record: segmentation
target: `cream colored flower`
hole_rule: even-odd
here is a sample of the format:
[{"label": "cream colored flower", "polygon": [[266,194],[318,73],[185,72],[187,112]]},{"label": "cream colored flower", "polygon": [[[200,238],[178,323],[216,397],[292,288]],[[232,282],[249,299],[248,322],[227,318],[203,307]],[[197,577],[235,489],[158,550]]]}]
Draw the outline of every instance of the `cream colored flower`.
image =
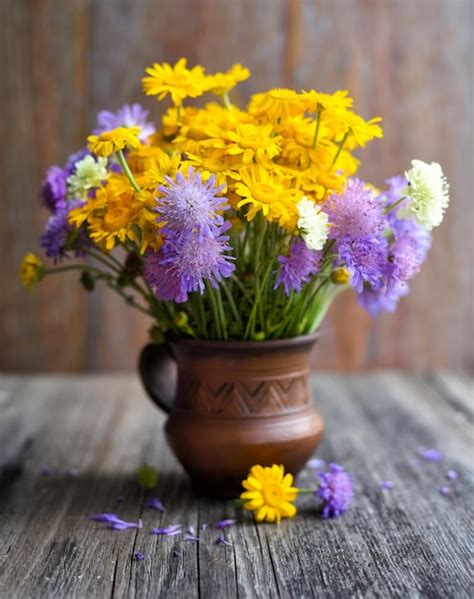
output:
[{"label": "cream colored flower", "polygon": [[108,158],[100,157],[96,159],[91,155],[87,155],[75,165],[75,172],[67,179],[68,191],[68,195],[73,198],[82,199],[86,199],[90,189],[100,186],[103,181],[106,180],[108,175],[106,167]]},{"label": "cream colored flower", "polygon": [[433,162],[429,164],[419,160],[412,160],[412,168],[405,173],[409,183],[407,187],[402,191],[402,195],[407,196],[411,201],[405,206],[398,211],[397,215],[402,218],[410,218],[414,217],[419,224],[429,230],[438,225],[442,222],[444,212],[448,206],[449,202],[449,197],[448,193],[449,187],[445,176],[439,164]]},{"label": "cream colored flower", "polygon": [[319,250],[323,249],[325,243],[328,235],[328,215],[319,208],[314,202],[303,196],[297,206],[299,218],[298,219],[298,228],[308,248],[315,250]]}]

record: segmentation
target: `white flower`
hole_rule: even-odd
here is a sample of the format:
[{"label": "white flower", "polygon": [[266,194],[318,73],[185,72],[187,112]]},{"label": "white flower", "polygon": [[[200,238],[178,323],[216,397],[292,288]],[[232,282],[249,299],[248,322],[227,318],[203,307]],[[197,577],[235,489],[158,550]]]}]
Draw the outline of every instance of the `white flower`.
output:
[{"label": "white flower", "polygon": [[405,219],[414,217],[419,224],[429,230],[441,223],[443,219],[443,214],[449,203],[449,196],[448,194],[449,186],[440,165],[434,162],[429,164],[419,160],[413,160],[411,169],[404,174],[410,183],[401,193],[412,200],[405,206],[398,211],[397,216]]},{"label": "white flower", "polygon": [[319,250],[323,249],[325,243],[328,235],[328,215],[324,212],[313,202],[303,195],[297,206],[299,216],[297,224],[307,247],[313,250]]},{"label": "white flower", "polygon": [[100,157],[96,159],[91,155],[87,155],[75,165],[75,171],[67,180],[69,198],[86,199],[89,190],[100,185],[102,181],[106,180],[108,174],[106,168],[108,158]]}]

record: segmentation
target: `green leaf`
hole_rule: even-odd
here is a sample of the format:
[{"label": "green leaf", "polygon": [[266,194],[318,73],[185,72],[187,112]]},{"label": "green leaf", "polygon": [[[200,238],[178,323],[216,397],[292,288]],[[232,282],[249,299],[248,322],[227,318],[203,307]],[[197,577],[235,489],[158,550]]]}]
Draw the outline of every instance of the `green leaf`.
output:
[{"label": "green leaf", "polygon": [[145,489],[150,490],[156,487],[158,480],[158,472],[152,467],[146,464],[145,464],[136,470],[136,479],[139,485]]},{"label": "green leaf", "polygon": [[91,274],[87,271],[84,271],[81,276],[81,277],[80,281],[85,290],[90,292],[94,290],[95,285],[95,281]]}]

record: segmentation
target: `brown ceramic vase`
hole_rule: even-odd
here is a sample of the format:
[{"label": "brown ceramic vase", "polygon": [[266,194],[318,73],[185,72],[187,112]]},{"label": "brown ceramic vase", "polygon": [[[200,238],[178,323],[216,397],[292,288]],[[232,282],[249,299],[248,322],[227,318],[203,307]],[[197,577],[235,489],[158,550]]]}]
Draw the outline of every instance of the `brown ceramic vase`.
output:
[{"label": "brown ceramic vase", "polygon": [[315,409],[309,385],[310,352],[318,336],[314,334],[288,339],[258,342],[225,342],[182,340],[170,344],[169,348],[151,344],[144,347],[139,360],[140,373],[145,387],[152,400],[169,415],[165,428],[169,444],[180,462],[191,478],[194,488],[198,493],[210,496],[236,497],[241,489],[241,482],[253,465],[283,464],[286,470],[296,475],[310,457],[320,442],[323,430],[323,421]]}]

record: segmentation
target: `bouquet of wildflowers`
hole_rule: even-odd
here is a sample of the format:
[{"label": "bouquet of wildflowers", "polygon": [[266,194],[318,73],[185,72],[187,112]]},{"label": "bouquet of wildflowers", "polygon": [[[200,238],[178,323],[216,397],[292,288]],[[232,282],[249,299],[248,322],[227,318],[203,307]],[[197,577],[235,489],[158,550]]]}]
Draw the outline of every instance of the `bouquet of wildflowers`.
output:
[{"label": "bouquet of wildflowers", "polygon": [[[207,74],[201,66],[189,68],[184,58],[175,65],[155,64],[147,70],[143,82],[144,92],[160,101],[170,98],[172,104],[162,116],[160,128],[156,128],[141,105],[126,105],[116,112],[101,111],[86,147],[71,155],[64,166],[51,166],[42,185],[42,198],[51,213],[40,243],[52,265],[48,267],[32,253],[25,257],[19,274],[28,288],[48,274],[78,269],[83,287],[90,292],[101,281],[122,296],[129,304],[153,318],[152,339],[191,337],[203,339],[261,340],[291,337],[316,331],[334,297],[344,289],[354,288],[360,303],[373,315],[394,309],[426,257],[430,244],[430,229],[440,224],[448,203],[447,184],[439,165],[414,160],[405,176],[388,179],[388,189],[381,191],[355,177],[360,162],[353,153],[375,138],[383,137],[378,118],[366,121],[352,110],[352,100],[346,91],[325,93],[276,89],[253,95],[245,110],[231,103],[231,88],[249,77],[249,70],[238,64],[225,73]],[[190,104],[189,100],[205,94],[216,98],[200,108]]]}]

